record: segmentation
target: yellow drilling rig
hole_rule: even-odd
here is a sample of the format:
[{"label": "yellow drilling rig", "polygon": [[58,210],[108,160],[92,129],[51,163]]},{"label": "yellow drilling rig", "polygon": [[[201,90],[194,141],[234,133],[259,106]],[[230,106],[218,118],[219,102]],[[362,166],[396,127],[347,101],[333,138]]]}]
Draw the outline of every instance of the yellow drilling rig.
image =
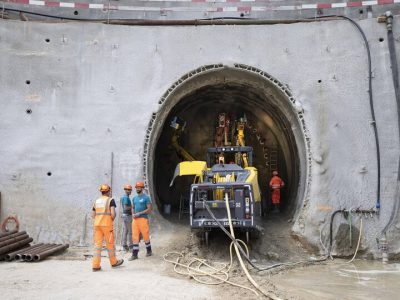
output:
[{"label": "yellow drilling rig", "polygon": [[189,210],[190,214],[190,225],[193,230],[203,230],[207,246],[210,231],[221,226],[229,227],[225,197],[229,197],[229,207],[232,217],[231,221],[234,227],[246,232],[246,239],[249,243],[251,231],[257,234],[261,229],[257,216],[261,214],[261,196],[258,181],[258,173],[256,168],[252,167],[253,159],[253,148],[245,145],[245,126],[247,121],[245,116],[234,121],[232,129],[229,116],[225,113],[220,113],[215,131],[214,146],[207,149],[206,154],[206,161],[198,161],[178,144],[178,138],[185,128],[186,122],[175,116],[170,125],[176,130],[171,142],[179,156],[187,160],[177,164],[170,186],[174,185],[174,180],[179,176],[195,176],[190,188]]}]

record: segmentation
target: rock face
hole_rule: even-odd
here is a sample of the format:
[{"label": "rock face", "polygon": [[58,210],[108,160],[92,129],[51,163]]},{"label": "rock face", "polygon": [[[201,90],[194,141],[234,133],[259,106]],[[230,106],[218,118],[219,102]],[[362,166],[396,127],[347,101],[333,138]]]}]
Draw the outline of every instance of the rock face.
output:
[{"label": "rock face", "polygon": [[[264,160],[263,143],[278,148],[281,162],[278,166],[287,184],[283,199],[293,235],[310,248],[322,252],[329,239],[329,225],[331,214],[337,209],[374,208],[377,200],[377,166],[375,142],[368,96],[368,71],[366,51],[360,34],[350,22],[339,20],[324,22],[263,26],[134,27],[81,23],[45,23],[0,20],[0,88],[2,92],[2,106],[0,122],[0,189],[2,197],[2,216],[17,214],[23,227],[39,242],[86,244],[91,240],[90,209],[100,183],[112,183],[114,197],[120,199],[123,184],[144,178],[151,196],[160,209],[172,197],[167,190],[170,179],[168,172],[178,159],[168,150],[167,130],[172,114],[185,115],[190,128],[185,141],[188,148],[200,155],[209,143],[207,136],[213,135],[215,115],[222,110],[230,110],[234,113],[245,112],[259,130],[248,136],[255,147],[257,167],[260,171],[264,199],[268,198],[266,186],[269,167]],[[365,218],[361,248],[375,256],[379,255],[375,239],[389,221],[398,197],[397,179],[399,152],[397,113],[387,43],[379,40],[386,37],[386,26],[371,19],[359,22],[370,44],[372,59],[374,104],[381,152],[381,208],[379,217]],[[350,255],[347,220],[338,215],[333,224],[334,250],[339,255]],[[389,248],[392,254],[398,253],[399,229],[393,228],[388,232]],[[358,239],[359,216],[354,216],[352,239]],[[154,229],[167,222],[156,212]],[[394,31],[397,35],[400,31],[400,18],[394,17]]]}]

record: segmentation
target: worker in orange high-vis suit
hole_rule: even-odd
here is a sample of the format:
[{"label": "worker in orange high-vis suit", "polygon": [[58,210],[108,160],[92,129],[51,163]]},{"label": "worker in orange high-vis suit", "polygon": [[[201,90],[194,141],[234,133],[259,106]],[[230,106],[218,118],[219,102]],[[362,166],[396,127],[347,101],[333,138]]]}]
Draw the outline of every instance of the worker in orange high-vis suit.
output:
[{"label": "worker in orange high-vis suit", "polygon": [[135,187],[137,195],[133,199],[132,203],[133,217],[132,225],[133,247],[132,256],[128,260],[134,260],[138,258],[139,248],[139,237],[141,233],[147,250],[146,256],[151,256],[152,252],[150,240],[149,227],[148,213],[152,210],[152,204],[149,196],[143,192],[145,186],[143,182],[140,181],[136,183]]},{"label": "worker in orange high-vis suit", "polygon": [[269,185],[272,191],[271,197],[273,208],[274,206],[273,212],[279,212],[280,202],[280,192],[281,188],[283,188],[285,184],[282,179],[278,176],[278,172],[277,171],[273,171],[272,174],[273,175],[270,181]]},{"label": "worker in orange high-vis suit", "polygon": [[101,197],[94,201],[92,212],[92,216],[94,219],[94,241],[95,249],[92,264],[93,271],[101,271],[101,252],[103,244],[103,240],[105,240],[111,266],[115,267],[119,266],[123,263],[123,259],[117,260],[115,253],[115,240],[113,228],[113,221],[116,215],[115,210],[116,205],[114,199],[110,197],[110,186],[104,184],[100,186]]}]

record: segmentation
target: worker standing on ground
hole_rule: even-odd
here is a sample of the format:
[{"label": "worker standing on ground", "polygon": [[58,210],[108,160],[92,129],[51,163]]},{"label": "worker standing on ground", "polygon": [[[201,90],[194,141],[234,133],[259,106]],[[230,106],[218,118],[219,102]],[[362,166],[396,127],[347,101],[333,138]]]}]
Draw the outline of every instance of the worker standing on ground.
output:
[{"label": "worker standing on ground", "polygon": [[123,249],[126,251],[132,250],[132,203],[130,197],[132,190],[132,186],[128,184],[124,186],[125,195],[121,197],[121,204],[123,211],[122,216],[123,222],[122,245]]},{"label": "worker standing on ground", "polygon": [[274,206],[273,212],[279,212],[280,206],[280,192],[281,188],[283,188],[285,184],[282,179],[278,176],[278,172],[277,171],[273,171],[272,174],[273,175],[270,181],[269,185],[272,191],[272,193],[271,197],[273,208]]},{"label": "worker standing on ground", "polygon": [[115,267],[119,266],[123,263],[123,259],[117,260],[115,253],[115,241],[113,227],[113,221],[116,215],[115,211],[116,205],[114,199],[110,197],[110,186],[106,184],[102,184],[100,187],[101,197],[94,201],[92,212],[92,217],[94,220],[94,241],[95,249],[92,264],[92,271],[101,271],[101,252],[103,244],[103,240],[105,240],[111,266]]},{"label": "worker standing on ground", "polygon": [[137,194],[133,199],[133,203],[132,213],[133,219],[132,224],[133,246],[132,255],[129,260],[134,260],[138,258],[139,246],[139,238],[140,234],[141,234],[145,243],[147,252],[145,256],[152,256],[152,251],[150,242],[149,225],[148,214],[152,209],[152,204],[149,196],[144,193],[144,182],[140,181],[136,183],[135,187]]}]

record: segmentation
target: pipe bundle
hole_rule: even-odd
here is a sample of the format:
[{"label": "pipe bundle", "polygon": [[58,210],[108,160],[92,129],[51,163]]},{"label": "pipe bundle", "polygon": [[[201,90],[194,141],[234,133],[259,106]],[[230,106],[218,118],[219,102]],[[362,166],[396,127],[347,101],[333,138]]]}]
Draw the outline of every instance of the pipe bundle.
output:
[{"label": "pipe bundle", "polygon": [[14,231],[4,233],[0,233],[0,260],[4,260],[8,261],[17,260],[32,262],[33,261],[38,261],[42,260],[55,253],[63,251],[70,246],[67,244],[43,244],[29,245],[34,240],[24,231],[20,232]]}]

